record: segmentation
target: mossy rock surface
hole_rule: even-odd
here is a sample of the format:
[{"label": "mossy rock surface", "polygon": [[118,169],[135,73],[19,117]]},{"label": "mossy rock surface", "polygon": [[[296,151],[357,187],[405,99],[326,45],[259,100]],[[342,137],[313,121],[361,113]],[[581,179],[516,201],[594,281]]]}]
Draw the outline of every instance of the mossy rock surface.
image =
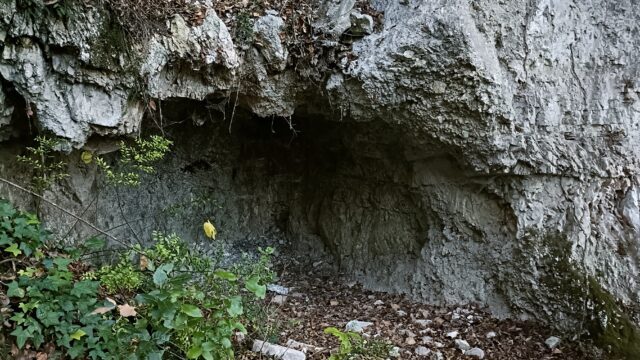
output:
[{"label": "mossy rock surface", "polygon": [[640,359],[640,332],[637,327],[622,310],[613,297],[601,287],[594,278],[589,278],[589,297],[594,305],[593,317],[586,326],[595,344],[604,349],[610,351],[614,359]]},{"label": "mossy rock surface", "polygon": [[538,252],[538,266],[544,270],[539,278],[539,283],[544,286],[529,294],[533,296],[541,292],[554,293],[558,302],[553,306],[553,311],[561,311],[571,313],[575,319],[583,319],[578,335],[582,336],[604,350],[608,355],[610,359],[631,360],[640,360],[640,331],[637,326],[612,295],[602,287],[596,278],[585,274],[570,257],[572,252],[572,244],[561,234],[540,234],[536,233],[531,236],[525,247],[529,252],[521,254],[522,260],[527,261],[526,255]]}]

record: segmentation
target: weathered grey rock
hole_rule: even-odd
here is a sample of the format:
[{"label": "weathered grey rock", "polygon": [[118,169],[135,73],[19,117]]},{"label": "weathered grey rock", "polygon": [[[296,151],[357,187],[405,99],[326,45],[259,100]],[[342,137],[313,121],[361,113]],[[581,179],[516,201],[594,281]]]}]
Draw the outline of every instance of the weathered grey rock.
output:
[{"label": "weathered grey rock", "polygon": [[324,33],[338,37],[351,27],[350,15],[355,5],[356,1],[354,0],[330,0],[328,1],[323,1],[319,9],[319,13],[323,15],[319,19],[314,25],[315,28]]},{"label": "weathered grey rock", "polygon": [[288,51],[282,42],[281,38],[285,23],[281,17],[269,14],[261,17],[255,22],[253,31],[254,33],[254,44],[258,47],[268,66],[272,69],[278,71],[282,71],[287,67]]},{"label": "weathered grey rock", "polygon": [[483,350],[479,348],[475,347],[465,351],[464,354],[465,356],[469,356],[474,357],[480,359],[484,359],[485,354]]},{"label": "weathered grey rock", "polygon": [[252,347],[252,351],[260,353],[268,356],[272,356],[277,359],[288,360],[302,360],[306,359],[306,355],[301,351],[281,346],[258,340],[255,340]]},{"label": "weathered grey rock", "polygon": [[[191,26],[178,16],[171,21],[171,35],[156,36],[145,46],[139,70],[144,76],[148,96],[163,99],[176,141],[176,152],[147,183],[146,193],[101,191],[101,207],[90,214],[100,223],[131,239],[120,226],[125,219],[137,219],[186,235],[203,212],[217,215],[227,225],[230,243],[258,239],[262,229],[274,229],[290,235],[303,254],[329,255],[368,288],[404,292],[432,304],[476,303],[488,306],[495,315],[538,319],[568,331],[587,328],[633,327],[634,308],[638,308],[640,207],[639,92],[639,11],[633,1],[518,2],[484,1],[373,2],[385,16],[382,30],[355,41],[352,48],[335,52],[336,38],[350,27],[354,1],[320,1],[316,29],[329,36],[321,49],[332,71],[310,79],[290,67],[271,67],[285,60],[274,35],[279,22],[267,14],[265,32],[274,42],[238,55],[224,25],[211,9],[202,25]],[[139,74],[125,71],[119,54],[106,54],[95,45],[105,22],[99,11],[89,9],[67,25],[45,18],[41,24],[16,11],[15,0],[0,3],[0,77],[33,108],[35,125],[82,147],[89,139],[106,143],[108,137],[138,134],[144,105],[130,99]],[[82,213],[97,192],[96,172],[71,165],[72,179],[49,194],[64,206]],[[223,204],[224,211],[209,205],[189,210],[188,204],[203,193]],[[44,208],[43,215],[63,228],[71,222]],[[277,124],[262,137],[255,135],[262,124],[254,115]],[[177,202],[186,219],[167,215]],[[10,161],[4,161],[3,174],[16,175]],[[23,110],[14,103],[4,104],[17,116]],[[190,127],[192,123],[207,126],[206,132]],[[584,327],[583,319],[600,323]]]},{"label": "weathered grey rock", "polygon": [[10,135],[10,131],[9,126],[10,125],[14,108],[8,101],[8,99],[6,99],[6,95],[2,87],[0,85],[0,141],[8,139]]},{"label": "weathered grey rock", "polygon": [[350,15],[350,26],[349,31],[351,35],[356,36],[362,36],[369,35],[373,33],[374,26],[374,22],[371,16],[366,14],[362,14],[356,11],[352,11]]}]

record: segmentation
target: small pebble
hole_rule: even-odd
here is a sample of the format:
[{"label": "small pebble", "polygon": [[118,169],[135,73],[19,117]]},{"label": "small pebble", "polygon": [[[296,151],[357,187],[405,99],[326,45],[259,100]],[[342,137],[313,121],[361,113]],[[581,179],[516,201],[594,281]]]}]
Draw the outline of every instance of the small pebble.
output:
[{"label": "small pebble", "polygon": [[487,340],[488,339],[496,337],[498,335],[495,332],[491,331],[492,332],[488,332],[486,335]]},{"label": "small pebble", "polygon": [[277,295],[273,297],[272,302],[274,304],[279,305],[283,305],[286,303],[287,297],[288,296],[281,295]]},{"label": "small pebble", "polygon": [[390,357],[394,357],[396,358],[400,356],[400,351],[399,347],[393,347],[388,353]]},{"label": "small pebble", "polygon": [[475,357],[479,359],[483,359],[485,355],[484,351],[481,349],[476,347],[468,350],[464,352],[464,355],[469,356]]},{"label": "small pebble", "polygon": [[373,323],[364,321],[352,320],[346,324],[345,329],[347,331],[355,332],[358,333],[362,333],[364,329],[372,325],[373,325]]},{"label": "small pebble", "polygon": [[290,290],[287,288],[283,286],[275,284],[270,284],[268,285],[267,286],[267,290],[271,292],[273,292],[280,295],[288,295]]},{"label": "small pebble", "polygon": [[407,337],[405,340],[405,343],[408,345],[415,345],[416,343],[415,338],[411,337]]},{"label": "small pebble", "polygon": [[384,302],[381,300],[376,300],[373,305],[378,306],[384,305]]},{"label": "small pebble", "polygon": [[555,348],[560,344],[561,340],[560,338],[553,336],[552,336],[547,339],[546,339],[545,343],[550,349],[554,349]]},{"label": "small pebble", "polygon": [[430,320],[416,319],[418,320],[414,320],[414,323],[422,327],[426,327],[432,323],[432,321]]},{"label": "small pebble", "polygon": [[415,349],[415,354],[419,356],[426,356],[430,354],[431,350],[423,346],[420,346]]},{"label": "small pebble", "polygon": [[451,331],[453,332],[449,332],[445,335],[448,337],[452,339],[456,338],[458,335],[459,334],[458,331]]},{"label": "small pebble", "polygon": [[463,351],[469,350],[471,347],[467,341],[460,339],[456,339],[455,341],[455,345],[457,349],[459,349]]}]

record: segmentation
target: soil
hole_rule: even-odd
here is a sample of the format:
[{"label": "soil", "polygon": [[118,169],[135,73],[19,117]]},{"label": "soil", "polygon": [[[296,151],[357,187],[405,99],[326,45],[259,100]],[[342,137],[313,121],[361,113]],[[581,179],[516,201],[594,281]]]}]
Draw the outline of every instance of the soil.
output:
[{"label": "soil", "polygon": [[[275,304],[277,294],[270,292],[267,299],[275,309],[275,317],[281,326],[276,338],[270,340],[282,345],[290,339],[319,348],[307,351],[307,359],[326,359],[339,345],[335,337],[323,333],[324,328],[333,327],[343,330],[350,320],[368,321],[374,324],[364,329],[363,336],[390,342],[401,350],[398,359],[437,359],[435,353],[439,351],[443,355],[442,359],[474,359],[455,347],[455,339],[465,339],[471,346],[481,348],[485,354],[484,359],[507,360],[523,359],[532,360],[557,360],[564,359],[579,360],[604,359],[601,352],[588,343],[563,338],[558,348],[549,349],[544,341],[551,336],[563,337],[561,333],[531,321],[500,320],[492,317],[486,310],[474,305],[443,307],[432,306],[413,301],[404,296],[366,290],[360,285],[340,277],[312,272],[306,273],[283,271],[278,284],[290,289],[284,304]],[[419,345],[429,349],[429,354],[420,356],[414,352]],[[239,356],[240,359],[260,359],[259,355],[248,352]],[[446,335],[456,330],[458,334],[454,339]],[[494,337],[486,336],[491,332],[495,333]]]}]

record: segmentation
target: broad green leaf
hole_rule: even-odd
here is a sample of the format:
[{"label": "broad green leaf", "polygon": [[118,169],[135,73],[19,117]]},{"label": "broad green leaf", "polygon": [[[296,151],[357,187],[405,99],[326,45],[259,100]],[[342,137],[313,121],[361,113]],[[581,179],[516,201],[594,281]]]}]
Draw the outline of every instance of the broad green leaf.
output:
[{"label": "broad green leaf", "polygon": [[161,286],[165,284],[168,278],[168,274],[173,270],[173,264],[169,263],[171,264],[165,264],[157,268],[155,272],[154,271],[153,280],[155,285],[157,286]]},{"label": "broad green leaf", "polygon": [[258,283],[260,279],[258,276],[251,276],[245,283],[245,288],[251,292],[259,299],[264,299],[266,295],[266,285],[262,285],[258,284]]},{"label": "broad green leaf", "polygon": [[227,308],[227,311],[231,317],[236,317],[243,314],[243,309],[242,300],[240,296],[236,296],[229,299],[229,304]]},{"label": "broad green leaf", "polygon": [[67,270],[69,265],[72,261],[73,260],[66,258],[58,257],[53,259],[53,264],[55,264],[59,270]]},{"label": "broad green leaf", "polygon": [[193,346],[188,350],[187,355],[186,353],[188,359],[196,359],[202,355],[202,348],[199,346]]},{"label": "broad green leaf", "polygon": [[22,254],[22,251],[18,248],[18,244],[17,243],[13,243],[3,251],[11,253],[14,257],[16,257],[21,254]]},{"label": "broad green leaf", "polygon": [[3,231],[1,232],[0,233],[0,246],[8,245],[12,243],[12,241],[4,231]]},{"label": "broad green leaf", "polygon": [[223,347],[229,349],[232,347],[232,344],[229,338],[224,338],[220,340],[222,341],[221,342]]},{"label": "broad green leaf", "polygon": [[99,284],[98,282],[94,281],[83,280],[75,283],[72,290],[71,289],[70,295],[80,298],[87,296],[94,297],[97,292]]},{"label": "broad green leaf", "polygon": [[234,274],[233,273],[222,270],[218,270],[214,272],[214,275],[219,278],[230,281],[235,281],[237,280],[237,276]]},{"label": "broad green leaf", "polygon": [[16,281],[12,281],[12,282],[8,284],[7,296],[10,297],[20,298],[24,297],[25,293],[24,289],[23,289],[19,287],[17,282]]},{"label": "broad green leaf", "polygon": [[216,346],[215,343],[211,342],[206,342],[202,344],[202,348],[204,352],[209,352],[214,350]]},{"label": "broad green leaf", "polygon": [[26,329],[22,327],[17,327],[14,331],[9,334],[12,335],[16,337],[16,342],[19,349],[22,349],[29,338],[32,338],[32,333]]},{"label": "broad green leaf", "polygon": [[180,311],[185,314],[191,317],[198,318],[204,317],[201,311],[197,306],[189,304],[182,304],[181,307]]},{"label": "broad green leaf", "polygon": [[14,216],[17,212],[9,202],[5,201],[1,201],[0,204],[0,217],[10,217]]},{"label": "broad green leaf", "polygon": [[165,271],[161,267],[157,269],[156,270],[153,275],[153,281],[156,286],[162,286],[167,281],[168,277]]},{"label": "broad green leaf", "polygon": [[70,335],[70,338],[76,340],[81,340],[82,337],[86,335],[86,333],[81,329],[79,329],[74,332],[74,333]]}]

